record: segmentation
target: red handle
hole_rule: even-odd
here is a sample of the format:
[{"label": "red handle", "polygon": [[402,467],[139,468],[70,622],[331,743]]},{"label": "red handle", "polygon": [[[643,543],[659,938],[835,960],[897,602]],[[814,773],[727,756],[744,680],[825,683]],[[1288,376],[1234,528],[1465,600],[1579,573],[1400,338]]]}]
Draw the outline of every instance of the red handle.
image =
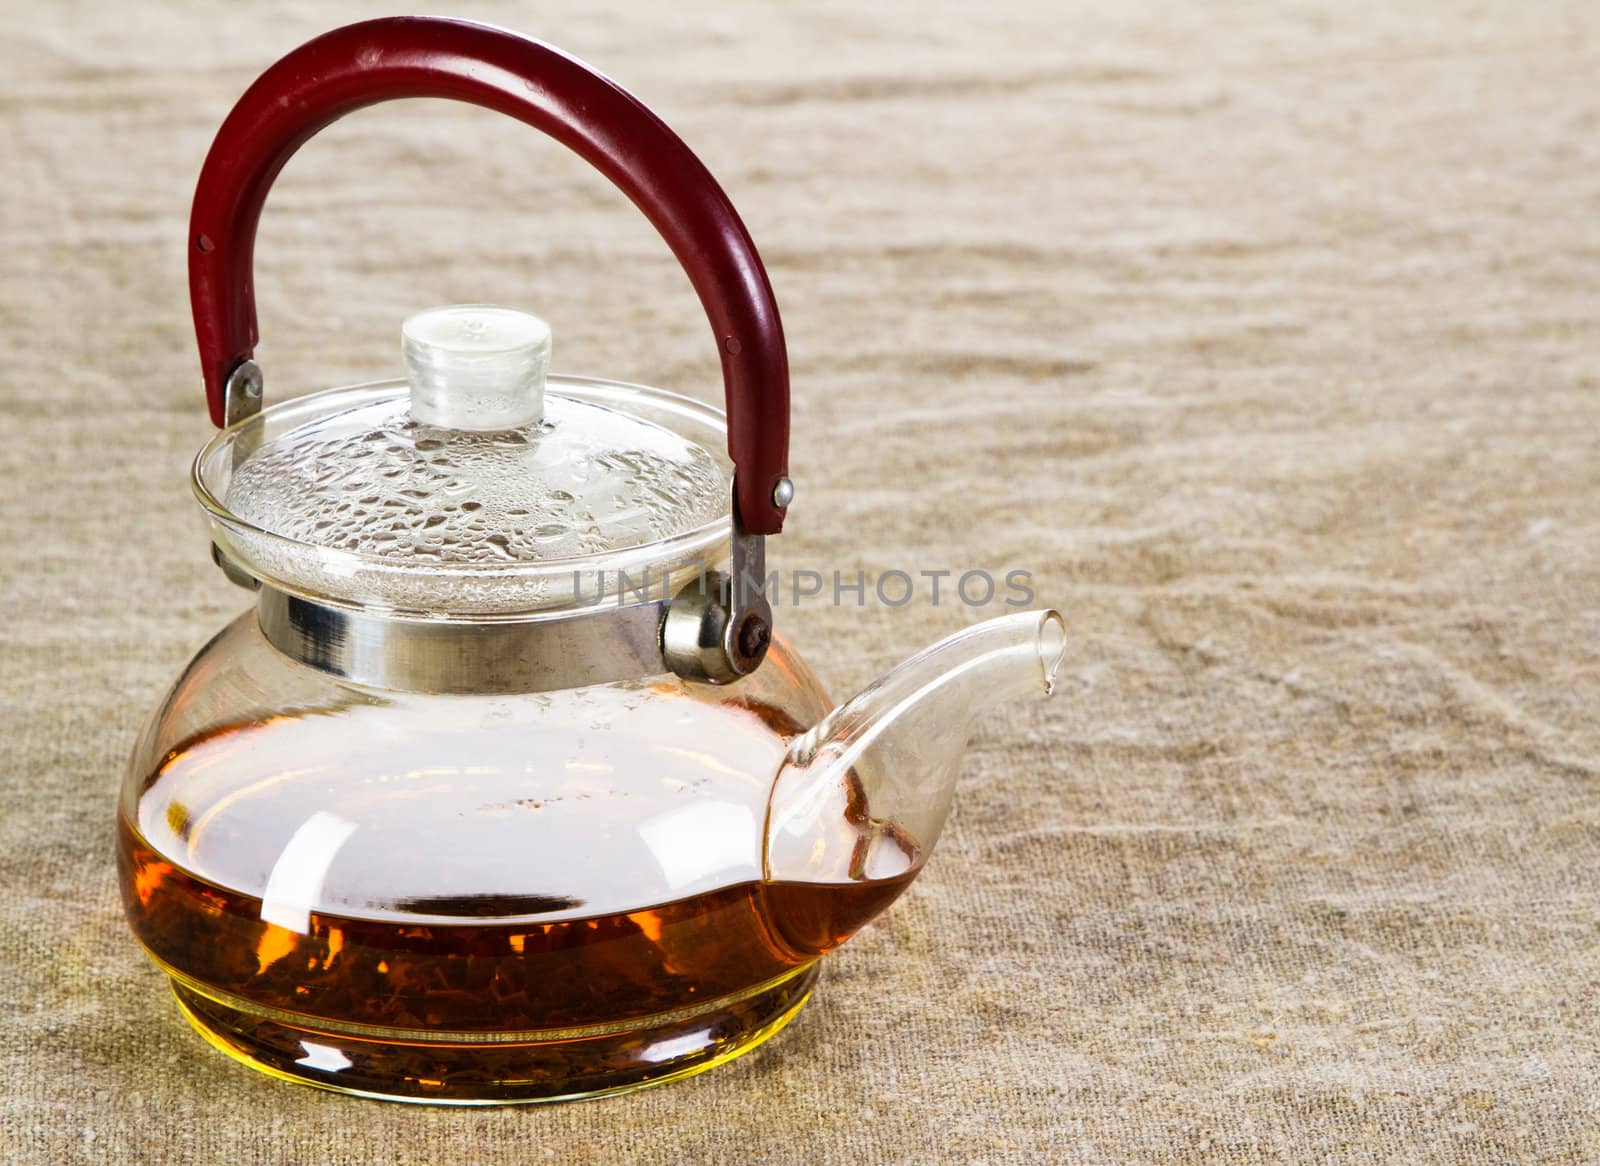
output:
[{"label": "red handle", "polygon": [[778,309],[760,257],[725,193],[683,141],[630,94],[579,61],[543,43],[484,25],[436,18],[398,17],[340,27],[298,48],[269,68],[242,96],[220,128],[201,171],[191,214],[189,264],[192,308],[212,420],[223,424],[225,381],[251,355],[258,337],[252,278],[253,250],[260,213],[274,178],[303,142],[341,116],[377,102],[416,97],[453,98],[501,111],[551,135],[597,167],[645,213],[680,260],[710,320],[721,354],[739,518],[750,533],[778,533],[785,513],[773,496],[786,475],[789,421],[787,356]]}]

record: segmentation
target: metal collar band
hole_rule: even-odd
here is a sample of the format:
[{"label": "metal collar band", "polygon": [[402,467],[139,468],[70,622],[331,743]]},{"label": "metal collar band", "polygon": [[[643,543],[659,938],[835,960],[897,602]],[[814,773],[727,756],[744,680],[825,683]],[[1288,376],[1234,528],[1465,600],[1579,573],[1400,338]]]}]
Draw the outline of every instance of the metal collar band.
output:
[{"label": "metal collar band", "polygon": [[521,621],[459,621],[411,619],[321,603],[262,584],[213,544],[213,557],[235,583],[259,589],[259,623],[268,641],[291,658],[360,684],[400,690],[440,693],[528,693],[552,691],[673,672],[691,681],[728,684],[754,671],[764,659],[771,639],[771,610],[763,591],[765,580],[764,538],[742,529],[736,505],[731,573],[707,572],[672,598]]},{"label": "metal collar band", "polygon": [[291,658],[359,684],[408,691],[453,694],[525,693],[542,692],[658,675],[669,670],[662,657],[661,626],[669,604],[663,601],[597,609],[590,613],[518,623],[421,621],[382,616],[321,604],[262,585],[259,595],[259,622],[268,641]]}]

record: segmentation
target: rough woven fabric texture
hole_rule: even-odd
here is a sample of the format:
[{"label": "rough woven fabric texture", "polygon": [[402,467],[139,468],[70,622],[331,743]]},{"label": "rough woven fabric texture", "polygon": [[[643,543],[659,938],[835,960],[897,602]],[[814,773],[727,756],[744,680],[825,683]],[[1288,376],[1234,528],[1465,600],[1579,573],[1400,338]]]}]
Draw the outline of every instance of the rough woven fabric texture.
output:
[{"label": "rough woven fabric texture", "polygon": [[[0,701],[0,1158],[7,1162],[790,1163],[1590,1162],[1600,1158],[1600,321],[1600,12],[1592,2],[1148,5],[1088,0],[1043,4],[513,4],[443,6],[555,41],[627,83],[695,146],[732,194],[771,267],[792,345],[796,506],[772,555],[786,569],[1031,569],[1040,598],[1066,610],[1073,638],[1059,699],[994,715],[976,733],[952,824],[924,875],[888,915],[830,959],[820,992],[792,1027],[754,1055],[692,1080],[593,1104],[463,1111],[380,1105],[273,1082],[221,1058],[189,1030],[122,923],[112,864],[114,794],[134,733],[185,660],[247,600],[212,568],[184,474],[208,427],[187,318],[184,245],[188,198],[209,138],[249,79],[286,50],[377,5],[6,4],[0,19]],[[686,279],[631,205],[557,145],[483,110],[417,103],[371,110],[338,124],[291,162],[270,200],[257,254],[270,397],[396,373],[399,320],[422,305],[491,300],[538,310],[555,322],[557,366],[717,397],[716,353]],[[782,610],[781,619],[841,696],[926,641],[986,614],[923,595],[905,607]]]}]

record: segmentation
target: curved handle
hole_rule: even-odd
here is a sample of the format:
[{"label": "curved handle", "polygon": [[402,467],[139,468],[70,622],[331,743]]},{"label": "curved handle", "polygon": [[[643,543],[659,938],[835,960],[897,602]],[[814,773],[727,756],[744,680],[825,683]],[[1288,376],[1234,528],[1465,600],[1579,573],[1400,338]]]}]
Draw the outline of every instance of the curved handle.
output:
[{"label": "curved handle", "polygon": [[191,302],[212,420],[224,424],[224,384],[251,354],[258,337],[252,278],[253,250],[260,213],[274,179],[299,146],[331,122],[366,105],[399,98],[434,97],[464,101],[506,113],[554,137],[598,168],[646,214],[682,264],[712,324],[722,361],[738,521],[752,534],[778,533],[790,490],[786,480],[789,418],[787,355],[778,309],[760,257],[727,196],[686,144],[629,93],[574,58],[538,41],[484,25],[437,18],[399,17],[349,25],[312,40],[272,65],[242,96],[219,129],[202,169],[192,208],[189,245]]}]

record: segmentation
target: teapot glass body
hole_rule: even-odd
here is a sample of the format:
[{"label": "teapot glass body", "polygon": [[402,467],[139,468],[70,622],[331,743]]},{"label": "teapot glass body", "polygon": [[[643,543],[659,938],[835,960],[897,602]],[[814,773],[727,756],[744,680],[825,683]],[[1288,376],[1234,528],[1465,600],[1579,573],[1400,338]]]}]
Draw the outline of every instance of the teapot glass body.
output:
[{"label": "teapot glass body", "polygon": [[836,884],[769,881],[763,876],[764,827],[772,781],[791,739],[832,707],[807,665],[780,636],[761,670],[731,686],[694,685],[669,674],[537,694],[436,695],[373,689],[289,658],[268,643],[252,610],[208,643],[175,685],[134,749],[119,809],[119,855],[126,906],[136,934],[170,979],[186,1015],[214,1045],[259,1067],[339,1090],[428,1101],[530,1100],[595,1094],[682,1075],[719,1063],[778,1031],[806,999],[818,959],[900,892],[917,870],[914,848],[897,874]]}]

